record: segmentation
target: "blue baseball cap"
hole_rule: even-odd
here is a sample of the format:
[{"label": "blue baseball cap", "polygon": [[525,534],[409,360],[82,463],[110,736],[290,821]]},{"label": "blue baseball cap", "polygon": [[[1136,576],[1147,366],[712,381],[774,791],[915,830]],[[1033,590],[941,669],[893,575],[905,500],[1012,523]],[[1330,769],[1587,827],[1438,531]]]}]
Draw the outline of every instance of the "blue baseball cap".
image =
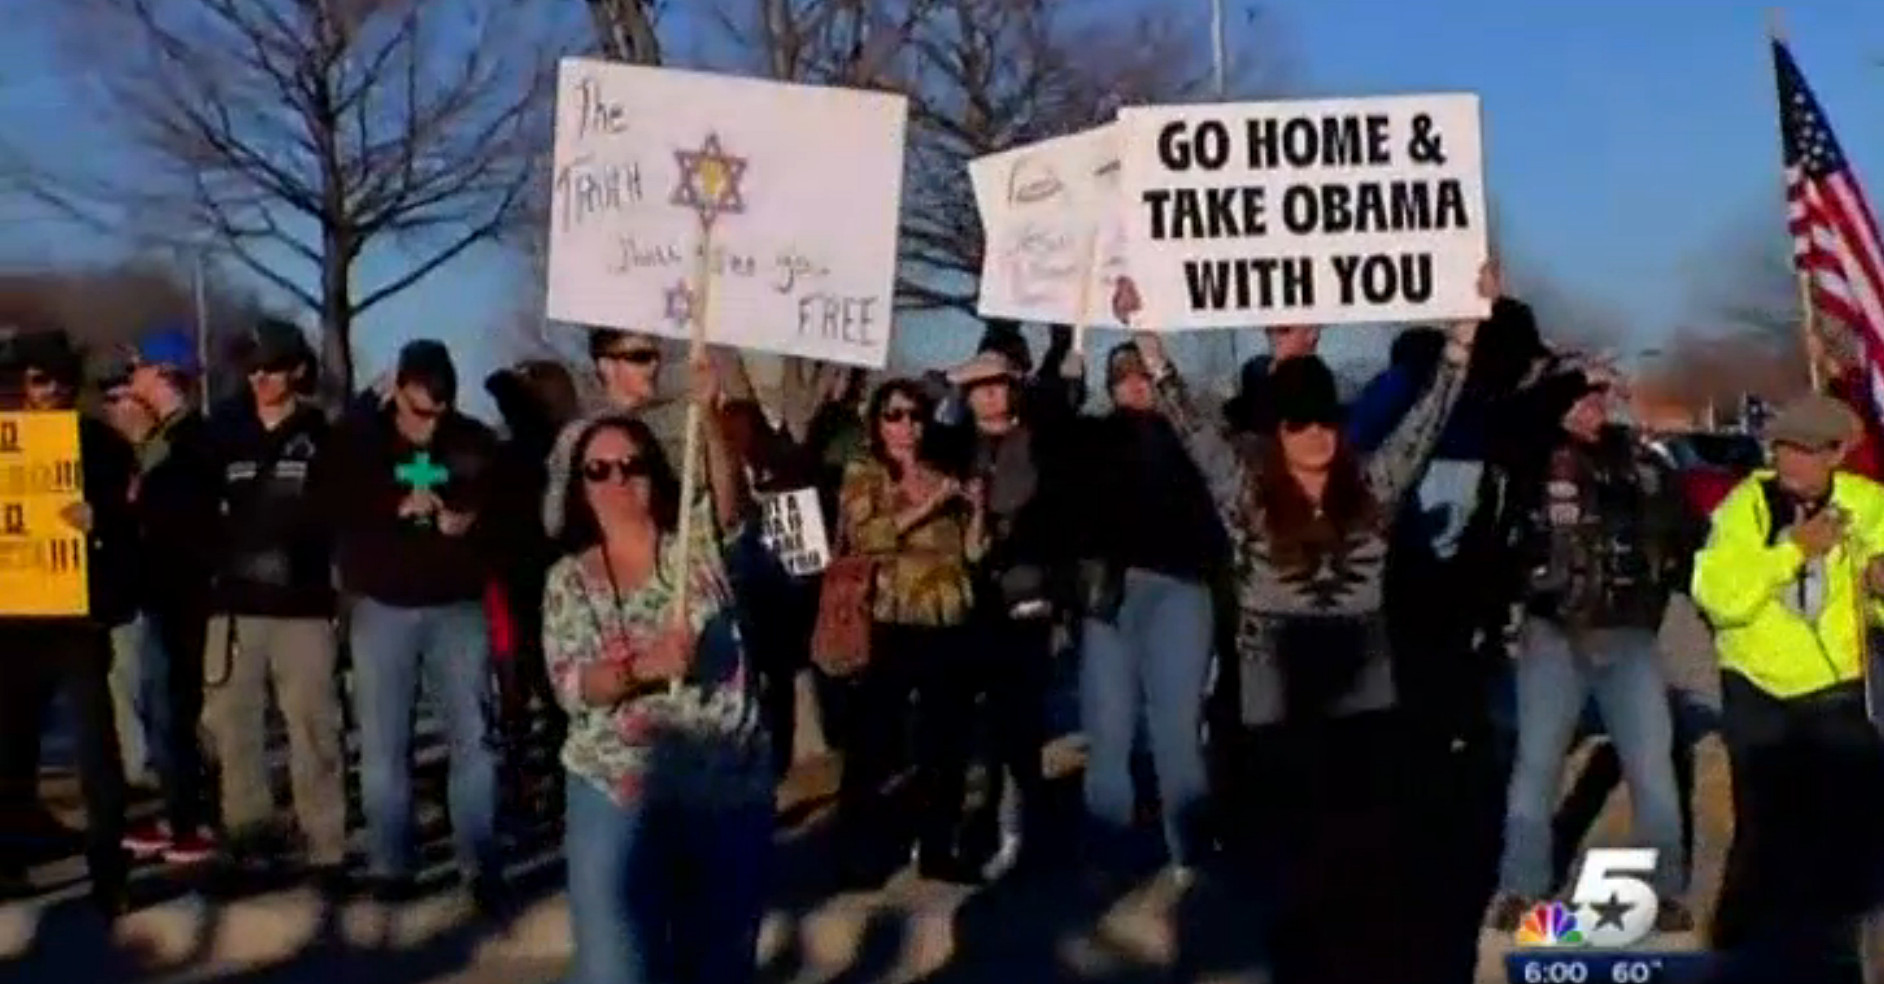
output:
[{"label": "blue baseball cap", "polygon": [[186,372],[194,372],[198,367],[195,341],[187,330],[180,328],[165,328],[145,336],[138,343],[135,349],[136,362],[141,365],[166,367]]}]

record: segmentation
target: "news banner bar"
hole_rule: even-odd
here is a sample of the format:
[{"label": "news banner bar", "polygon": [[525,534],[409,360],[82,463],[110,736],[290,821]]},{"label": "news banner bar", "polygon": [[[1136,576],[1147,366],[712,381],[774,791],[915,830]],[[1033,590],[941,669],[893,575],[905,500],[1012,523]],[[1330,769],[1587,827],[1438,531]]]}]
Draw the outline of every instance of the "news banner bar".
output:
[{"label": "news banner bar", "polygon": [[1698,951],[1676,952],[1604,951],[1557,949],[1512,951],[1506,959],[1509,984],[1701,984],[1712,968],[1710,954]]}]

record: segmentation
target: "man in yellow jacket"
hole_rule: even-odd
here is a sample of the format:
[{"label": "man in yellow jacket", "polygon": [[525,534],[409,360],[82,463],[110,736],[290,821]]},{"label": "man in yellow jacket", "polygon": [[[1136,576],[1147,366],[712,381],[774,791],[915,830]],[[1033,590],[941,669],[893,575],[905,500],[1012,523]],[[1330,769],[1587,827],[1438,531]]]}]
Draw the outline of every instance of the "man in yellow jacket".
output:
[{"label": "man in yellow jacket", "polygon": [[1715,630],[1723,675],[1722,732],[1730,758],[1735,830],[1713,928],[1713,945],[1747,967],[1748,980],[1855,980],[1860,918],[1884,898],[1884,741],[1867,716],[1865,689],[1866,636],[1879,611],[1872,597],[1884,586],[1884,485],[1835,469],[1861,430],[1849,408],[1828,396],[1812,395],[1784,407],[1768,428],[1774,466],[1745,479],[1713,512],[1711,536],[1696,558],[1691,594]]}]

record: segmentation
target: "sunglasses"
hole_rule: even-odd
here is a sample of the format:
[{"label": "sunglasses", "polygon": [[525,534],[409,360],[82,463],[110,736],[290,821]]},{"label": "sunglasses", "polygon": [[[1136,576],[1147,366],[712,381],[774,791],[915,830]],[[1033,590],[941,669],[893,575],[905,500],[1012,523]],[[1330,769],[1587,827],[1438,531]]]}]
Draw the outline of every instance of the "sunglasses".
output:
[{"label": "sunglasses", "polygon": [[1339,426],[1339,419],[1311,419],[1283,420],[1279,423],[1283,430],[1290,433],[1298,433],[1313,428],[1323,428],[1332,429]]},{"label": "sunglasses", "polygon": [[249,375],[284,375],[292,373],[297,366],[297,362],[290,360],[277,360],[255,364],[249,368]]},{"label": "sunglasses", "polygon": [[645,348],[606,352],[602,354],[600,358],[605,361],[617,361],[638,366],[645,366],[659,362],[661,357],[657,350]]},{"label": "sunglasses", "polygon": [[920,414],[913,408],[890,408],[880,412],[879,419],[885,423],[898,424],[908,422],[912,423],[920,421]]},{"label": "sunglasses", "polygon": [[24,384],[30,388],[48,388],[54,386],[55,382],[51,375],[35,370],[29,370],[24,375]]},{"label": "sunglasses", "polygon": [[584,462],[582,466],[582,475],[587,482],[597,484],[607,482],[612,478],[618,484],[627,484],[634,479],[647,476],[650,471],[649,465],[643,460],[637,457],[616,460],[602,459],[592,459]]}]

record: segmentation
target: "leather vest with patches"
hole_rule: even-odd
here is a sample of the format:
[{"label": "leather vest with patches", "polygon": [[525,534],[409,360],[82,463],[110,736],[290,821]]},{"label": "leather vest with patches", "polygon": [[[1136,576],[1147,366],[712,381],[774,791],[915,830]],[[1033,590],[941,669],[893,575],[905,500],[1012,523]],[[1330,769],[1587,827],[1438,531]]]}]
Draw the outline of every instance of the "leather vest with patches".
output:
[{"label": "leather vest with patches", "polygon": [[1632,442],[1607,436],[1592,447],[1566,442],[1552,452],[1543,476],[1543,486],[1521,523],[1519,534],[1528,564],[1526,611],[1572,628],[1658,628],[1670,591],[1670,574],[1675,558],[1666,557],[1650,520],[1651,502],[1661,491],[1662,474],[1636,452]]}]

